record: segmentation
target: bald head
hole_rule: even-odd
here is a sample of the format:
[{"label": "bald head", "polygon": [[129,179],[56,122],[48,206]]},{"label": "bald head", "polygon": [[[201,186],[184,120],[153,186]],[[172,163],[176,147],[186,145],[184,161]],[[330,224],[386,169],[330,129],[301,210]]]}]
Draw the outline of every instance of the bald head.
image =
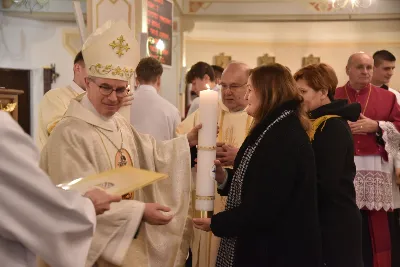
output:
[{"label": "bald head", "polygon": [[373,72],[373,58],[369,55],[363,52],[358,52],[353,54],[349,57],[348,62],[346,68],[346,72],[349,77],[350,84],[354,89],[359,90],[363,88],[368,85],[371,81]]},{"label": "bald head", "polygon": [[347,63],[347,67],[348,67],[356,62],[356,63],[363,59],[365,60],[369,60],[373,62],[373,58],[371,56],[364,52],[359,52],[352,54],[349,58]]},{"label": "bald head", "polygon": [[247,102],[244,97],[246,92],[248,79],[250,72],[250,68],[247,64],[239,62],[231,62],[226,68],[223,73],[221,78],[221,82],[222,100],[226,107],[232,112],[241,111],[247,106]]}]

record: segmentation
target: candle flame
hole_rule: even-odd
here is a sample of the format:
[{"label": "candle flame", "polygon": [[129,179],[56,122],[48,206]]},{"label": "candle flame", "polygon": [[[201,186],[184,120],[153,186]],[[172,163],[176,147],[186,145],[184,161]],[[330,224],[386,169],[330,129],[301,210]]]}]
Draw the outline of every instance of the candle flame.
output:
[{"label": "candle flame", "polygon": [[209,91],[210,89],[210,87],[207,83],[206,86]]}]

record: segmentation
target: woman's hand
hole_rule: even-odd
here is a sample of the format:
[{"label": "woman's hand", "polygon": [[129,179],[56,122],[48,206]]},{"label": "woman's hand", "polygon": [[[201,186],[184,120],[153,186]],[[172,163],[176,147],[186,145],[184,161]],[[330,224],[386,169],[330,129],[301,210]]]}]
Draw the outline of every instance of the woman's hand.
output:
[{"label": "woman's hand", "polygon": [[196,228],[207,232],[211,231],[210,225],[211,223],[211,218],[195,218],[193,219],[194,227]]}]

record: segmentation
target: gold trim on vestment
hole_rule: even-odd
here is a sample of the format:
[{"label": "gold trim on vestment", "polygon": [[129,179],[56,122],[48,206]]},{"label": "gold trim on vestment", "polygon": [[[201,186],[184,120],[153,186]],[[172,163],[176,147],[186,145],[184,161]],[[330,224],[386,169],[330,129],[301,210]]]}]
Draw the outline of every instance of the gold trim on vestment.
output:
[{"label": "gold trim on vestment", "polygon": [[198,151],[199,150],[208,151],[212,151],[216,150],[216,146],[197,146]]},{"label": "gold trim on vestment", "polygon": [[196,195],[196,200],[215,200],[215,196],[200,196]]},{"label": "gold trim on vestment", "polygon": [[194,218],[210,218],[212,217],[214,212],[212,211],[203,211],[195,210]]}]

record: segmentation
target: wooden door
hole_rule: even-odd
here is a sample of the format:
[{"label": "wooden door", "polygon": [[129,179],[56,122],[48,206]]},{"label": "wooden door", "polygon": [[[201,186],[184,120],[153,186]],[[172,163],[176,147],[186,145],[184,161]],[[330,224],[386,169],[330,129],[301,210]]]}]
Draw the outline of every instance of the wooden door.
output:
[{"label": "wooden door", "polygon": [[31,109],[30,100],[30,70],[0,68],[0,87],[22,90],[25,93],[19,95],[18,102],[18,121],[21,126],[27,134],[31,134],[30,128],[31,120],[30,107]]}]

